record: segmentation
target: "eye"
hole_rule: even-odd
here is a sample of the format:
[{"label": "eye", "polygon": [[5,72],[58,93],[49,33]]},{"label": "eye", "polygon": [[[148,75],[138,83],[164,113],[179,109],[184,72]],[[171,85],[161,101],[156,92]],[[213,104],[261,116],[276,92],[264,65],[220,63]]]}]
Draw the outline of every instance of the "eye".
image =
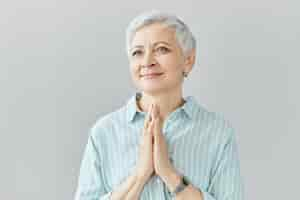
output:
[{"label": "eye", "polygon": [[133,51],[132,55],[133,57],[137,55],[141,55],[142,53],[142,51],[140,50],[135,50],[137,51]]},{"label": "eye", "polygon": [[160,47],[159,47],[155,50],[158,51],[160,53],[168,53],[170,50],[167,48],[162,46]]}]

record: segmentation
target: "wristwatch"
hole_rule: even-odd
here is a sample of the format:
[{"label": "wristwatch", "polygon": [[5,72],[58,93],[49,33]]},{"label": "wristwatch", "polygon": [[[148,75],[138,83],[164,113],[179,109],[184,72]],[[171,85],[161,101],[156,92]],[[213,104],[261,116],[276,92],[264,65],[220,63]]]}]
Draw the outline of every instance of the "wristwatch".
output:
[{"label": "wristwatch", "polygon": [[175,191],[171,191],[169,192],[171,196],[171,197],[175,197],[175,196],[186,188],[189,184],[185,177],[183,175],[181,178],[181,182],[178,184],[174,190]]}]

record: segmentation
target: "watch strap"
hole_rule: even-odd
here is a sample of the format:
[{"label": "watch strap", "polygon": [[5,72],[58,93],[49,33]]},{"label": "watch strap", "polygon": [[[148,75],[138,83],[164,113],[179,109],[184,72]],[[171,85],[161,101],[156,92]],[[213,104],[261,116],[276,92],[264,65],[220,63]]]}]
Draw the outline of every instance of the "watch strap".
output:
[{"label": "watch strap", "polygon": [[188,185],[188,183],[184,176],[182,176],[181,181],[176,187],[177,188],[173,189],[175,190],[170,192],[171,196],[173,196],[173,197],[177,195],[179,193],[183,191]]}]

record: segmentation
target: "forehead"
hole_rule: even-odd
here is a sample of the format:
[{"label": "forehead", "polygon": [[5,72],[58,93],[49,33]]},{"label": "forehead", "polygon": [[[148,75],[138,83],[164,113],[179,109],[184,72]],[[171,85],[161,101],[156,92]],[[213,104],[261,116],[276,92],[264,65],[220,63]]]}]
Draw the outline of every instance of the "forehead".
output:
[{"label": "forehead", "polygon": [[149,44],[153,44],[157,42],[166,42],[170,44],[171,45],[176,46],[177,41],[176,40],[175,29],[171,28],[166,25],[159,23],[153,23],[155,24],[148,25],[139,29],[135,34],[133,38],[131,43],[131,47],[138,46],[144,46]]}]

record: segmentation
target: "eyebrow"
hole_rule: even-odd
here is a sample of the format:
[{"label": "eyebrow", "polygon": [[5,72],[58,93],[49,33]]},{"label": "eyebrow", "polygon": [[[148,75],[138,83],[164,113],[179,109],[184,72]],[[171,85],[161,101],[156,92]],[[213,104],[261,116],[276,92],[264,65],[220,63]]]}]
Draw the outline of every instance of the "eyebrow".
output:
[{"label": "eyebrow", "polygon": [[[153,46],[157,46],[157,45],[162,43],[163,44],[168,45],[166,46],[171,46],[168,42],[162,41],[157,41],[159,42],[155,42],[153,45]],[[129,50],[131,51],[136,48],[142,48],[145,46],[141,45],[137,45],[133,47]]]}]

